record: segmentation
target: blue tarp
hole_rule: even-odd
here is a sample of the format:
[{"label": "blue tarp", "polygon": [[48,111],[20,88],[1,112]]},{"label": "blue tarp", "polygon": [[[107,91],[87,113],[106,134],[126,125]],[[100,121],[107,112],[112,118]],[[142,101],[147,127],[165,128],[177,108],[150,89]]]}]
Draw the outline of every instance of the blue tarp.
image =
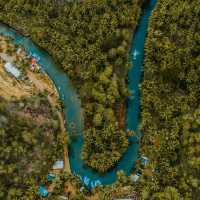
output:
[{"label": "blue tarp", "polygon": [[47,190],[45,186],[40,186],[39,189],[39,191],[38,191],[41,196],[43,197],[47,197],[49,193]]},{"label": "blue tarp", "polygon": [[49,175],[48,173],[47,180],[49,181],[53,181],[55,179],[55,175],[50,173]]}]

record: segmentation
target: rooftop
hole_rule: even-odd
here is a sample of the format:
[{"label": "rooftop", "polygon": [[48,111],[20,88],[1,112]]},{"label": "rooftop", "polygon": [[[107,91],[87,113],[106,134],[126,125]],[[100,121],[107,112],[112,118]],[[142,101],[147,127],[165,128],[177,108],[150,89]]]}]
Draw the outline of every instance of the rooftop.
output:
[{"label": "rooftop", "polygon": [[45,186],[40,186],[39,189],[39,191],[38,191],[41,196],[43,197],[47,197],[48,196],[48,192]]},{"label": "rooftop", "polygon": [[15,66],[8,62],[4,65],[4,66],[6,70],[6,71],[10,73],[17,78],[20,78],[21,74],[21,73]]},{"label": "rooftop", "polygon": [[57,160],[53,165],[53,167],[52,167],[54,170],[59,169],[63,169],[64,167],[64,161],[62,160]]}]

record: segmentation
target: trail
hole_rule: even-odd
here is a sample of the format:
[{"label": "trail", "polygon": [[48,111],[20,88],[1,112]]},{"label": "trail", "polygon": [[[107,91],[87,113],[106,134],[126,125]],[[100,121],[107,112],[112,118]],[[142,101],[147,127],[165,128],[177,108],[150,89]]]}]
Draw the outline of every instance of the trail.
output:
[{"label": "trail", "polygon": [[[69,172],[67,173],[71,173],[70,165],[69,160],[68,150],[68,146],[67,144],[68,142],[66,138],[67,136],[67,132],[65,128],[64,119],[62,113],[59,111],[57,111],[57,115],[59,119],[61,131],[63,133],[61,133],[64,137],[63,136],[64,140],[63,143],[64,143],[63,147],[64,153],[63,158],[64,156],[64,171]],[[54,106],[55,106],[54,100],[49,96],[48,95],[48,100],[51,105]]]}]

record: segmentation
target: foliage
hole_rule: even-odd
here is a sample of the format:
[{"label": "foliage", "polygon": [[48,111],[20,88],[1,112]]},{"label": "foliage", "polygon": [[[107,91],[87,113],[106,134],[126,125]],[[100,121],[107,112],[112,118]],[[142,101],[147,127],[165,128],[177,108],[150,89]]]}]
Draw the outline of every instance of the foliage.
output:
[{"label": "foliage", "polygon": [[[21,0],[16,1],[10,0],[0,0],[0,20],[16,28],[23,33],[30,36],[35,42],[48,51],[61,66],[70,77],[76,87],[79,91],[84,112],[84,119],[86,127],[85,142],[83,151],[88,153],[90,144],[86,138],[91,129],[96,129],[95,133],[102,133],[93,137],[100,137],[102,142],[106,138],[105,131],[105,126],[109,127],[112,124],[118,121],[116,116],[119,108],[119,104],[126,98],[128,94],[126,81],[127,71],[129,67],[128,58],[129,45],[140,14],[140,8],[143,1],[137,0],[119,0],[115,1],[105,0],[90,0],[69,2],[59,1],[43,1]],[[115,140],[116,134],[110,135],[110,144],[110,148],[104,148],[104,159],[107,164],[103,167],[105,171],[113,166],[117,157],[119,161],[125,149],[120,149],[118,156],[110,160],[110,151],[119,143],[123,143],[125,148],[128,140],[124,140],[125,132],[116,127],[116,133],[119,134],[119,140]],[[102,165],[101,158],[96,157],[96,161],[95,168],[92,159],[98,150],[94,145],[94,152],[84,157],[89,165],[100,171],[100,166]]]},{"label": "foliage", "polygon": [[[113,197],[122,197],[131,195],[135,192],[142,199],[153,199],[199,200],[200,174],[199,152],[200,138],[200,92],[199,43],[199,26],[198,22],[200,2],[193,0],[178,1],[168,0],[159,0],[151,21],[145,51],[144,78],[141,89],[142,105],[141,127],[144,134],[142,141],[141,153],[150,156],[150,167],[152,171],[151,176],[143,174],[139,183],[135,184],[125,177],[122,172],[118,173],[119,181],[108,187],[97,187],[93,193],[98,194],[100,199],[113,199]],[[116,115],[117,105],[127,96],[127,92],[125,79],[128,67],[127,60],[128,44],[130,43],[131,29],[135,28],[140,11],[140,1],[106,1],[101,0],[97,1],[87,0],[82,2],[64,3],[56,8],[48,1],[30,1],[20,0],[16,1],[1,0],[0,5],[0,19],[19,29],[24,33],[29,35],[42,47],[48,50],[71,78],[79,91],[85,112],[86,124],[84,149],[82,155],[90,166],[102,172],[113,166],[127,147],[127,141],[124,132],[114,125],[117,120]],[[52,198],[61,192],[65,178],[61,177],[60,184]],[[84,199],[83,195],[78,190],[76,199]],[[1,124],[6,122],[6,118],[1,118]],[[5,137],[5,131],[0,130],[1,135]],[[0,193],[4,195],[5,188],[2,188]],[[21,193],[14,188],[11,192]],[[112,151],[112,161],[110,155]],[[80,188],[79,184],[75,187]],[[1,150],[5,152],[6,148]]]},{"label": "foliage", "polygon": [[60,131],[58,119],[48,102],[47,97],[42,94],[31,96],[31,97],[18,100],[15,99],[8,101],[0,97],[0,161],[0,199],[5,199],[9,200],[18,199],[35,199],[38,186],[45,179],[49,169],[54,160],[58,159],[62,153],[61,143],[58,139],[59,133]]},{"label": "foliage", "polygon": [[[200,117],[199,113],[200,109],[199,105],[200,99],[200,74],[198,49],[199,33],[199,25],[198,21],[199,11],[199,2],[186,0],[187,1],[159,0],[155,11],[154,12],[150,26],[148,39],[146,45],[146,53],[144,71],[144,80],[142,84],[142,129],[145,134],[143,139],[141,151],[150,157],[158,169],[152,179],[144,179],[140,185],[147,190],[149,195],[148,199],[199,199],[200,189],[200,167],[199,162],[200,156],[199,151],[200,125],[199,121]],[[176,196],[170,197],[170,191]]]},{"label": "foliage", "polygon": [[[82,156],[84,160],[89,160],[91,161],[87,164],[89,165],[95,169],[97,169],[102,172],[104,172],[108,170],[111,166],[114,167],[114,166],[120,158],[121,156],[121,152],[123,153],[127,149],[128,143],[125,134],[122,130],[117,130],[117,127],[110,124],[110,125],[104,127],[104,129],[96,133],[96,129],[92,128],[87,131],[85,139],[86,141],[84,145],[88,144],[88,147],[83,149],[85,150],[82,152]],[[101,160],[101,164],[99,167],[99,160]],[[109,161],[106,157],[110,157]],[[87,157],[90,156],[90,158]]]}]

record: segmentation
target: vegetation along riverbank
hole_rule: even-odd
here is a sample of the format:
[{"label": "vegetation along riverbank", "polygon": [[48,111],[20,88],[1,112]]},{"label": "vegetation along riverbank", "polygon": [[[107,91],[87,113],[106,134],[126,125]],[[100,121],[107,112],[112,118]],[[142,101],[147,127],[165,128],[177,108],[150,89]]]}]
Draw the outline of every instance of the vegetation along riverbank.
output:
[{"label": "vegetation along riverbank", "polygon": [[0,157],[0,173],[1,177],[0,182],[0,199],[5,199],[24,198],[35,196],[39,184],[46,182],[46,177],[53,164],[57,159],[65,160],[65,170],[68,174],[70,170],[68,162],[68,157],[64,158],[64,154],[67,156],[66,150],[63,146],[67,147],[66,143],[63,143],[63,139],[67,136],[62,124],[63,120],[61,113],[61,109],[58,100],[58,96],[54,86],[46,74],[40,72],[40,67],[37,63],[36,59],[27,55],[22,47],[13,45],[11,39],[0,36],[0,148],[1,152]]},{"label": "vegetation along riverbank", "polygon": [[[118,179],[114,184],[107,186],[101,185],[90,191],[83,187],[78,177],[64,172],[59,174],[56,179],[54,189],[47,199],[54,200],[68,197],[73,200],[107,200],[128,198],[139,200],[199,200],[200,172],[200,88],[199,29],[200,3],[195,0],[157,0],[157,5],[151,18],[145,49],[144,76],[141,85],[141,129],[144,134],[141,143],[140,153],[148,156],[150,160],[145,164],[138,160],[136,164],[137,172],[129,176],[125,176],[122,170],[117,172]],[[128,95],[127,86],[128,54],[131,38],[141,12],[142,1],[134,0],[89,0],[72,2],[43,0],[36,1],[30,0],[0,0],[0,20],[6,23],[32,38],[35,42],[48,51],[70,77],[79,93],[84,111],[85,125],[84,135],[85,141],[82,155],[89,166],[101,172],[105,172],[114,166],[127,148],[128,142],[122,119],[124,110],[121,103]],[[63,155],[63,142],[63,138],[60,134],[59,118],[55,109],[50,106],[45,92],[32,94],[32,84],[25,85],[18,81],[14,81],[3,69],[5,62],[1,59],[0,64],[0,97],[0,125],[1,159],[0,168],[0,199],[43,199],[36,193],[39,183],[44,183],[53,159]],[[8,59],[3,53],[0,58]],[[5,88],[12,88],[11,93]]]},{"label": "vegetation along riverbank", "polygon": [[[52,1],[12,1],[2,0],[0,4],[1,9],[0,20],[14,27],[21,32],[31,37],[35,42],[48,51],[70,77],[75,87],[79,92],[84,113],[85,128],[84,133],[84,145],[82,153],[83,158],[89,166],[101,172],[104,172],[113,167],[121,157],[128,147],[128,140],[121,121],[117,117],[120,109],[121,102],[128,96],[127,83],[126,78],[129,67],[128,58],[128,53],[133,33],[140,15],[141,7],[143,1],[136,0],[126,1],[109,1],[105,0],[97,1],[88,0],[79,2],[52,3]],[[123,112],[119,115],[123,119]],[[120,124],[116,123],[120,121]]]},{"label": "vegetation along riverbank", "polygon": [[200,2],[193,0],[179,1],[167,0],[169,1],[159,0],[157,7],[153,14],[149,30],[149,35],[146,44],[145,52],[144,79],[141,89],[142,107],[142,129],[145,134],[142,143],[142,153],[149,155],[156,172],[151,179],[144,179],[142,184],[143,192],[146,192],[147,199],[189,199],[198,200],[200,192],[199,188],[200,184],[200,87],[200,63],[199,50],[200,28],[199,24],[200,6]]}]

